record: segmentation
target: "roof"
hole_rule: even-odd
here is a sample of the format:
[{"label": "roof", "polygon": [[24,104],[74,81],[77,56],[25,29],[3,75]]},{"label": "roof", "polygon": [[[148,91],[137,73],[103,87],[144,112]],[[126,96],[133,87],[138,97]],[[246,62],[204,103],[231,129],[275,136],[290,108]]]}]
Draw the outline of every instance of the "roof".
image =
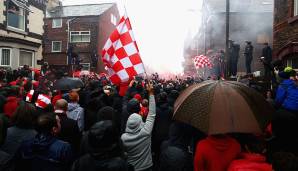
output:
[{"label": "roof", "polygon": [[54,18],[59,17],[61,18],[66,17],[70,17],[89,16],[99,16],[114,5],[116,4],[114,3],[105,3],[101,4],[90,4],[80,5],[64,6],[60,6],[50,9],[52,10],[47,10],[46,14],[46,18]]},{"label": "roof", "polygon": [[[242,13],[248,12],[252,13],[269,12],[273,12],[273,7],[274,3],[273,0],[230,0],[230,12],[244,12]],[[226,12],[226,1],[224,0],[204,0],[209,12],[214,13],[222,13]]]}]

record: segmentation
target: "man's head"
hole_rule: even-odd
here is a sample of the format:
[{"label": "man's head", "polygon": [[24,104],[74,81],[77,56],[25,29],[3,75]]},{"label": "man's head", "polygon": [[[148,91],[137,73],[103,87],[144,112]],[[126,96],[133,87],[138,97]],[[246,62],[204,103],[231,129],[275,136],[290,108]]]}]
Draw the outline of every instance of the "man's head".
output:
[{"label": "man's head", "polygon": [[60,132],[61,128],[60,120],[59,117],[52,113],[46,113],[48,114],[43,114],[38,117],[37,122],[37,131],[40,133],[42,133],[56,135]]},{"label": "man's head", "polygon": [[69,94],[69,98],[70,102],[76,103],[79,102],[79,94],[75,91],[71,91]]},{"label": "man's head", "polygon": [[68,104],[66,100],[65,99],[61,99],[57,101],[55,105],[55,110],[61,110],[65,112],[68,110]]}]

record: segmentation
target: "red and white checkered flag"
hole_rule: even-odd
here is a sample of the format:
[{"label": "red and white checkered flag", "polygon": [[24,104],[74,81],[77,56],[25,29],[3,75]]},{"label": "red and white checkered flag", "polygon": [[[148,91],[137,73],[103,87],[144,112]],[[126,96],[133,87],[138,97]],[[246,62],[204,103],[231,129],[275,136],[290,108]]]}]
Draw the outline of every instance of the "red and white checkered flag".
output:
[{"label": "red and white checkered flag", "polygon": [[197,69],[208,67],[208,68],[212,68],[213,66],[212,62],[210,60],[207,56],[201,55],[200,56],[196,56],[194,59],[194,64]]},{"label": "red and white checkered flag", "polygon": [[134,78],[132,77],[145,72],[143,63],[140,56],[139,52],[132,30],[129,19],[125,14],[121,19],[115,30],[112,33],[106,43],[102,51],[102,59],[105,65],[111,80],[114,84],[118,84],[129,81]]}]

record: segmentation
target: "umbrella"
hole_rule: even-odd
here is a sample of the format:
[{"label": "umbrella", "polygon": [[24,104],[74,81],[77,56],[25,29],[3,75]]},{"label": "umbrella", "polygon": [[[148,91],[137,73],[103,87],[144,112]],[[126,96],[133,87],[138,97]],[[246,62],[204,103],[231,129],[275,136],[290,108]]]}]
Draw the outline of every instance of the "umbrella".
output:
[{"label": "umbrella", "polygon": [[81,79],[68,77],[64,77],[58,80],[54,83],[54,89],[57,90],[69,90],[83,87],[84,85],[84,84]]},{"label": "umbrella", "polygon": [[174,119],[191,125],[208,134],[240,133],[261,133],[265,128],[271,119],[271,115],[274,111],[270,104],[266,102],[265,98],[261,94],[241,83],[229,81],[206,81],[202,83],[194,85],[183,91],[176,101],[174,107]]}]

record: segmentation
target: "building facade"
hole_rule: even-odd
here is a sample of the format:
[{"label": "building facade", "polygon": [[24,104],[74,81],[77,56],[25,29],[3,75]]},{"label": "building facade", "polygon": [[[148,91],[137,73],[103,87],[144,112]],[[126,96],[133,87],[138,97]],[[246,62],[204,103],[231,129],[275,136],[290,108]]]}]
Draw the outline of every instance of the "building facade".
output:
[{"label": "building facade", "polygon": [[28,65],[31,67],[38,67],[37,61],[42,58],[42,44],[44,29],[43,30],[44,23],[43,18],[44,20],[46,5],[46,0],[1,0],[0,3],[0,67],[9,67],[15,69],[19,67],[24,65]]},{"label": "building facade", "polygon": [[44,49],[43,53],[44,61],[48,62],[50,66],[57,67],[64,66],[72,70],[74,65],[80,64],[84,70],[100,71],[104,71],[103,65],[101,59],[101,50],[103,47],[110,34],[114,29],[119,19],[119,15],[117,5],[113,3],[106,3],[104,4],[65,6],[59,6],[49,9],[46,16],[45,23]]},{"label": "building facade", "polygon": [[[238,62],[238,73],[242,75],[246,73],[244,51],[246,43],[245,41],[250,41],[254,47],[253,61],[251,65],[252,67],[252,71],[263,71],[263,66],[259,59],[260,59],[262,52],[263,44],[268,43],[272,46],[273,25],[272,27],[273,19],[273,0],[249,0],[245,1],[241,0],[230,0],[230,40],[231,40],[240,45],[240,58]],[[186,50],[189,57],[194,57],[194,54],[208,54],[208,52],[217,52],[221,50],[225,50],[226,20],[226,1],[210,0],[203,0],[202,7],[202,20],[201,27],[197,35],[194,37],[192,42]],[[194,70],[192,68],[185,70]]]},{"label": "building facade", "polygon": [[273,54],[275,59],[282,59],[287,66],[290,66],[296,69],[298,69],[298,0],[275,0],[274,17],[274,33],[273,50]]}]

